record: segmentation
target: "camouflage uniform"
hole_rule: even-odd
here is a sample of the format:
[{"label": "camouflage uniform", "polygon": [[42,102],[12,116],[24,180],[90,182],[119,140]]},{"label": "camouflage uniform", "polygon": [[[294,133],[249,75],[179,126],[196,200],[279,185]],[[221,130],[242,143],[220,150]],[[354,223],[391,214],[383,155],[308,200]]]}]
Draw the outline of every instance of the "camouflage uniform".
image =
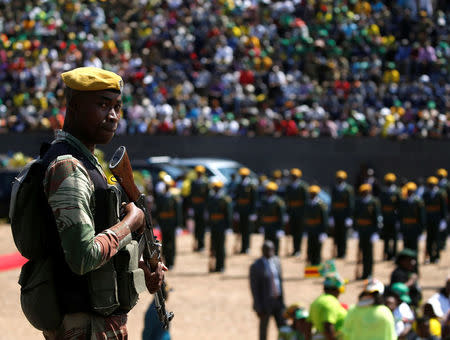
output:
[{"label": "camouflage uniform", "polygon": [[225,231],[232,228],[232,205],[231,198],[226,195],[221,191],[218,192],[209,197],[207,206],[209,219],[209,224],[211,228],[211,249],[215,258],[215,271],[224,271],[225,253]]},{"label": "camouflage uniform", "polygon": [[308,185],[304,181],[300,179],[296,179],[287,186],[285,195],[286,199],[287,210],[289,218],[290,231],[293,237],[293,254],[299,254],[301,249],[302,236],[304,227],[303,224],[305,205],[308,195],[307,189]]},{"label": "camouflage uniform", "polygon": [[191,182],[190,202],[191,206],[194,211],[195,231],[195,237],[197,244],[196,250],[200,251],[204,249],[205,224],[205,220],[206,202],[209,192],[208,183],[206,177],[202,176]]},{"label": "camouflage uniform", "polygon": [[426,216],[427,235],[426,246],[426,252],[429,256],[431,262],[434,262],[440,258],[439,238],[439,227],[441,222],[446,221],[447,215],[447,195],[445,191],[437,189],[439,190],[428,190],[423,194],[423,198],[425,206]]},{"label": "camouflage uniform", "polygon": [[158,196],[156,202],[156,217],[162,233],[162,253],[166,262],[166,265],[170,268],[174,265],[174,261],[176,254],[176,227],[181,225],[182,218],[181,203],[180,198],[169,191],[167,192]]},{"label": "camouflage uniform", "polygon": [[237,213],[239,213],[239,227],[238,229],[242,236],[242,240],[241,253],[246,253],[250,247],[250,229],[249,216],[256,213],[257,191],[256,186],[252,183],[251,178],[247,177],[241,182],[237,185],[234,192],[235,194],[235,208]]},{"label": "camouflage uniform", "polygon": [[[96,200],[94,185],[85,165],[89,165],[89,171],[94,171],[106,187],[106,178],[98,161],[86,147],[77,139],[68,133],[60,131],[57,134],[57,141],[64,143],[83,158],[84,165],[79,159],[67,154],[58,157],[50,163],[45,174],[44,183],[44,189],[54,216],[62,249],[61,258],[54,259],[58,262],[58,278],[69,278],[64,289],[58,286],[58,279],[56,281],[57,288],[62,292],[69,290],[76,292],[84,287],[83,278],[85,274],[102,266],[106,263],[123,247],[131,241],[131,235],[129,227],[124,223],[119,224],[115,227],[97,232],[96,217],[102,214],[95,208],[102,203]],[[109,317],[102,317],[91,313],[89,299],[83,289],[79,295],[68,296],[64,292],[60,302],[62,311],[65,316],[64,321],[60,329],[50,334],[43,334],[50,339],[56,339],[53,334],[65,334],[67,339],[77,338],[93,329],[94,334],[108,334],[108,339],[121,339],[126,337],[126,315],[116,315]],[[96,320],[94,326],[86,320]]]},{"label": "camouflage uniform", "polygon": [[391,185],[391,186],[383,188],[381,192],[379,197],[380,201],[383,219],[383,223],[382,238],[384,241],[384,254],[385,258],[389,260],[395,257],[397,252],[397,248],[398,228],[397,226],[398,222],[398,208],[401,198],[400,191],[395,185]]}]

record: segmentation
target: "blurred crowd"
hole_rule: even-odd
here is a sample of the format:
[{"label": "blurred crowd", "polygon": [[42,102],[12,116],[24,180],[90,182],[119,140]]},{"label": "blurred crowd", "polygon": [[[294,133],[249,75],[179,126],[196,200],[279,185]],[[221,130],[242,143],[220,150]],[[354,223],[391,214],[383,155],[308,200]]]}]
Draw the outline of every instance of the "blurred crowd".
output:
[{"label": "blurred crowd", "polygon": [[196,0],[110,0],[72,1],[50,0],[28,0],[24,2],[0,0],[0,133],[53,129],[61,128],[65,112],[65,104],[60,73],[80,66],[93,66],[109,69],[121,75],[125,81],[123,115],[118,134],[228,135],[251,136],[255,135],[317,137],[324,136],[380,136],[392,138],[446,138],[449,134],[449,34],[450,6],[447,0],[332,0]]}]

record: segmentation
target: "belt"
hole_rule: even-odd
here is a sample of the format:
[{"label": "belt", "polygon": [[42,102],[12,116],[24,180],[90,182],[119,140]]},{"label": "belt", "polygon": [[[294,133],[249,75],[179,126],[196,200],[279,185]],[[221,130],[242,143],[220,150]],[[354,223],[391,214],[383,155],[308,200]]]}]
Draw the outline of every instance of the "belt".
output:
[{"label": "belt", "polygon": [[337,202],[332,204],[333,208],[337,208],[341,209],[343,208],[347,208],[348,204],[347,206],[347,203],[341,202]]},{"label": "belt", "polygon": [[214,213],[210,215],[210,219],[214,221],[220,220],[224,219],[224,214],[220,213]]},{"label": "belt", "polygon": [[175,217],[175,211],[171,210],[172,211],[164,211],[159,213],[159,218],[163,219],[167,219]]},{"label": "belt", "polygon": [[292,200],[294,201],[289,201],[288,204],[289,207],[302,207],[304,205],[304,201],[302,200]]},{"label": "belt", "polygon": [[402,220],[403,224],[416,224],[418,222],[416,218],[403,218]]},{"label": "belt", "polygon": [[250,203],[250,199],[246,198],[240,198],[242,199],[238,199],[237,202],[240,205],[248,205]]},{"label": "belt", "polygon": [[197,203],[195,204],[202,203],[205,201],[205,198],[201,197],[192,197],[192,203]]},{"label": "belt", "polygon": [[263,222],[266,223],[274,223],[279,221],[279,220],[278,216],[264,216],[262,219]]},{"label": "belt", "polygon": [[361,218],[359,219],[356,220],[356,221],[358,225],[365,226],[371,225],[373,223],[371,219],[367,219]]},{"label": "belt", "polygon": [[387,212],[392,212],[394,209],[394,207],[390,205],[386,205],[382,207],[382,211]]},{"label": "belt", "polygon": [[440,207],[439,205],[429,205],[431,206],[426,206],[426,211],[429,212],[439,212],[441,208]]},{"label": "belt", "polygon": [[305,221],[307,225],[317,225],[321,223],[322,221],[322,219],[320,218],[309,218],[311,219],[306,219],[306,221]]}]

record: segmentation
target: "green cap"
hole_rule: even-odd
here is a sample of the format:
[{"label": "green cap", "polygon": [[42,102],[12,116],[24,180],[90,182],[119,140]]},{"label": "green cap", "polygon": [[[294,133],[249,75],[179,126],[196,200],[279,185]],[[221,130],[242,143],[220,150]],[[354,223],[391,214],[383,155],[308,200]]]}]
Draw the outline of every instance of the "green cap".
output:
[{"label": "green cap", "polygon": [[409,289],[405,284],[400,282],[395,282],[397,283],[392,284],[390,288],[391,288],[391,291],[399,296],[400,300],[406,303],[411,303],[411,299],[409,295]]},{"label": "green cap", "polygon": [[308,318],[309,314],[309,312],[305,309],[300,308],[295,311],[294,318],[295,320],[299,320]]},{"label": "green cap", "polygon": [[334,273],[329,275],[325,278],[324,285],[324,287],[329,288],[334,288],[338,289],[343,286],[345,285],[345,284],[344,280],[340,277],[338,273]]},{"label": "green cap", "polygon": [[399,252],[397,256],[398,258],[403,257],[408,257],[417,258],[417,252],[413,250],[408,248],[404,248],[401,252]]}]

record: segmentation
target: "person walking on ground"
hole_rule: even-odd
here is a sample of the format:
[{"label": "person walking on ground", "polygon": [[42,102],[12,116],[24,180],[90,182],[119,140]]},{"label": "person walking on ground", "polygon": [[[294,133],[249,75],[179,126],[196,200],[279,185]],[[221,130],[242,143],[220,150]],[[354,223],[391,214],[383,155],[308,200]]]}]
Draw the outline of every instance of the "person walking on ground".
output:
[{"label": "person walking on ground", "polygon": [[235,215],[237,216],[238,224],[238,231],[241,235],[241,246],[240,253],[243,254],[248,253],[250,248],[250,222],[256,222],[256,217],[257,189],[250,176],[250,170],[247,168],[240,168],[239,173],[241,180],[236,186],[234,191],[235,195],[235,206],[236,210]]},{"label": "person walking on ground", "polygon": [[287,216],[285,212],[285,204],[283,200],[276,195],[279,186],[274,182],[270,182],[266,184],[266,195],[261,203],[261,206],[258,215],[260,224],[264,230],[265,240],[269,240],[273,242],[275,249],[275,253],[278,257],[279,247],[279,239],[284,236],[283,226],[286,220]]},{"label": "person walking on ground", "polygon": [[[43,158],[45,173],[43,180],[45,194],[54,219],[54,229],[49,229],[50,239],[59,240],[49,246],[49,255],[53,260],[57,273],[55,281],[57,299],[63,317],[62,324],[56,329],[43,332],[46,339],[72,339],[75,333],[79,339],[89,337],[123,339],[127,339],[127,309],[122,300],[116,301],[128,292],[120,291],[123,283],[121,278],[131,274],[121,266],[117,266],[120,260],[138,253],[137,244],[132,242],[131,232],[141,232],[145,224],[144,213],[132,203],[125,205],[123,211],[125,215],[122,220],[111,226],[108,222],[117,218],[119,212],[110,210],[107,202],[108,192],[107,180],[104,172],[94,154],[96,144],[108,144],[113,137],[119,123],[122,100],[123,80],[116,74],[102,69],[90,67],[82,67],[63,73],[61,76],[66,86],[66,96],[67,108],[63,130],[57,132],[56,140],[50,147]],[[142,261],[139,265],[144,271],[147,288],[152,294],[161,287],[166,267],[160,262],[152,274]],[[132,258],[128,269],[135,273],[139,271],[137,267],[138,258]],[[136,280],[132,284],[132,289],[140,291],[139,275],[135,275]],[[97,307],[108,305],[107,311]],[[100,291],[95,287],[104,289]]]},{"label": "person walking on ground", "polygon": [[196,179],[191,182],[190,203],[193,210],[195,226],[194,237],[195,235],[195,242],[194,251],[200,252],[204,250],[205,224],[206,201],[208,197],[209,191],[208,182],[205,173],[206,170],[204,166],[198,164],[195,168],[196,175],[197,175]]},{"label": "person walking on ground", "polygon": [[270,317],[273,316],[279,329],[286,323],[283,318],[283,314],[285,307],[283,293],[283,284],[281,268],[281,264],[279,260],[275,255],[275,248],[272,241],[267,240],[263,243],[262,250],[262,257],[256,260],[250,267],[250,286],[253,299],[253,309],[257,314],[259,321],[259,340],[266,340],[267,336],[267,329]]},{"label": "person walking on ground", "polygon": [[311,185],[308,190],[309,198],[305,207],[304,222],[305,220],[305,231],[308,237],[307,248],[307,260],[312,265],[319,265],[321,262],[321,256],[322,244],[327,237],[326,233],[328,228],[327,205],[319,198],[320,187],[316,185]]},{"label": "person walking on ground", "polygon": [[424,205],[425,203],[426,219],[426,227],[427,231],[425,261],[428,262],[435,263],[439,261],[440,257],[440,252],[439,241],[440,231],[447,229],[447,193],[438,187],[438,178],[434,176],[430,176],[427,180],[427,188],[423,195]]},{"label": "person walking on ground", "polygon": [[176,228],[182,224],[182,210],[180,198],[171,192],[170,188],[175,184],[173,180],[168,174],[163,178],[164,186],[156,199],[156,203],[155,216],[162,232],[162,253],[168,268],[171,269],[174,265],[176,253]]},{"label": "person walking on ground", "polygon": [[359,238],[359,243],[358,248],[362,255],[363,271],[361,277],[357,277],[357,279],[366,279],[373,275],[373,244],[377,242],[379,238],[379,234],[378,233],[382,225],[382,218],[378,199],[372,196],[372,189],[371,185],[366,183],[361,185],[359,189],[360,196],[356,203],[355,207],[354,218],[355,224],[354,226]]},{"label": "person walking on ground", "polygon": [[383,227],[381,237],[384,241],[383,256],[384,260],[392,260],[397,255],[397,243],[399,228],[398,213],[398,209],[401,197],[400,192],[395,183],[397,178],[395,174],[391,173],[387,173],[384,177],[384,186],[381,190],[380,197],[379,196],[383,220]]},{"label": "person walking on ground", "polygon": [[416,252],[418,251],[418,242],[420,236],[424,230],[425,222],[425,212],[423,200],[416,195],[417,185],[413,182],[408,182],[405,187],[406,189],[406,198],[401,200],[399,208],[400,232],[403,238],[404,247],[412,250]]},{"label": "person walking on ground", "polygon": [[342,327],[347,314],[347,311],[338,300],[339,295],[345,291],[345,282],[336,272],[326,277],[324,283],[324,293],[314,300],[310,306],[308,321],[311,322],[313,335],[312,339],[320,339],[335,340],[339,339]]},{"label": "person walking on ground", "polygon": [[347,172],[340,170],[336,172],[336,185],[332,188],[330,218],[329,222],[334,241],[335,250],[333,256],[340,258],[344,258],[346,254],[347,240],[347,229],[353,225],[354,195],[353,187],[346,182],[347,178]]},{"label": "person walking on ground", "polygon": [[291,181],[287,187],[285,197],[289,219],[290,232],[293,238],[293,256],[300,256],[301,246],[302,241],[304,218],[304,212],[305,206],[308,196],[308,184],[302,180],[302,170],[295,168],[290,170],[291,177]]},{"label": "person walking on ground", "polygon": [[[450,183],[448,180],[448,173],[446,169],[441,168],[437,170],[436,175],[439,181],[439,187],[446,193],[447,197],[447,211],[450,211]],[[450,214],[446,217],[448,218],[447,223],[447,227],[439,231],[439,243],[438,241],[439,246],[439,250],[441,251],[445,249],[449,230],[450,218],[449,220]]]},{"label": "person walking on ground", "polygon": [[215,266],[210,265],[209,272],[223,272],[225,268],[225,234],[232,229],[232,205],[231,198],[224,193],[223,189],[224,185],[221,181],[216,180],[212,182],[212,192],[208,199],[207,209],[208,220],[211,231],[211,252],[212,256],[215,260]]}]

